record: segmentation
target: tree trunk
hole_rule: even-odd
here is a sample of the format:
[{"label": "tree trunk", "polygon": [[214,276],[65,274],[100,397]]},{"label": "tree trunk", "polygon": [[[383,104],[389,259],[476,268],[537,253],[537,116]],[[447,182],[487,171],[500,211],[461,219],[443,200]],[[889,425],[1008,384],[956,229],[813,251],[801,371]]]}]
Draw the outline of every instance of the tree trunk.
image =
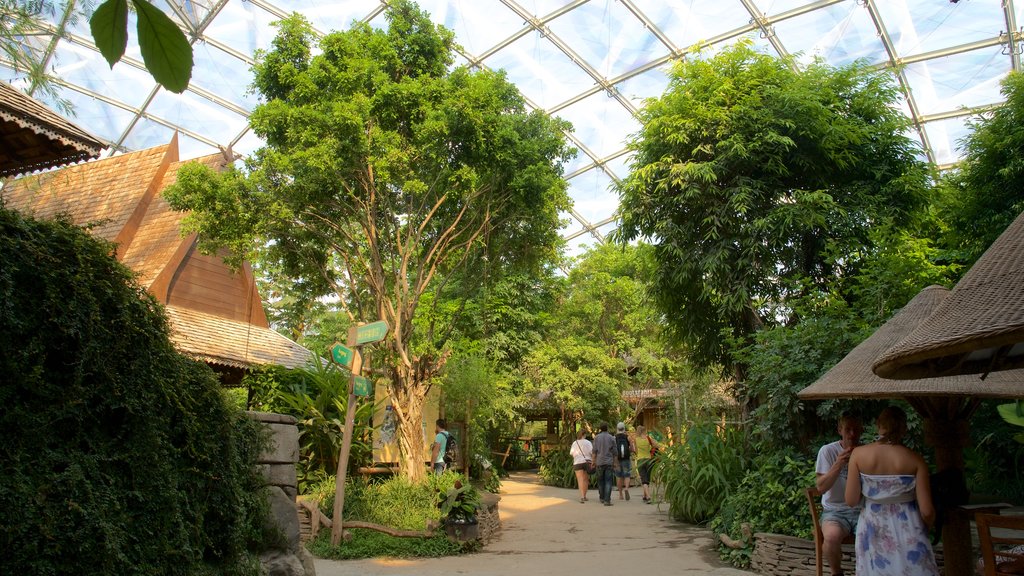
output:
[{"label": "tree trunk", "polygon": [[[391,395],[397,420],[396,436],[398,440],[399,456],[399,472],[405,477],[415,482],[422,479],[426,470],[425,461],[429,459],[429,454],[424,437],[423,408],[428,387],[421,382],[414,382],[412,374],[399,370],[392,376]],[[426,423],[427,434],[434,432],[433,423]]]}]

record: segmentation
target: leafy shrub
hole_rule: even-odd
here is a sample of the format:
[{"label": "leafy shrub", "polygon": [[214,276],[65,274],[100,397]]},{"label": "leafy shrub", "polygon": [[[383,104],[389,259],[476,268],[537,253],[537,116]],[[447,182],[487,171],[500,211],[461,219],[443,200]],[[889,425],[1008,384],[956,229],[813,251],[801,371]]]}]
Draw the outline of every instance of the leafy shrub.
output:
[{"label": "leafy shrub", "polygon": [[[547,485],[564,488],[577,488],[577,482],[573,466],[573,458],[566,450],[554,450],[548,452],[542,459],[539,475],[543,483]],[[596,476],[591,474],[589,485],[596,486]]]},{"label": "leafy shrub", "polygon": [[[742,541],[741,523],[749,523],[752,533],[759,532],[782,534],[803,538],[811,538],[811,521],[804,490],[815,483],[814,458],[791,451],[769,453],[756,459],[752,468],[747,471],[738,485],[723,501],[719,513],[710,521],[710,528],[717,534],[726,534],[735,540]],[[750,547],[739,550],[720,547],[723,559],[738,567],[749,567],[752,542]]]},{"label": "leafy shrub", "polygon": [[462,543],[450,541],[444,533],[428,538],[397,538],[374,530],[352,529],[352,539],[337,547],[332,546],[330,542],[330,531],[325,531],[307,546],[316,557],[342,560],[351,559],[387,557],[396,558],[414,558],[451,556],[475,549],[479,545],[474,543]]},{"label": "leafy shrub", "polygon": [[[298,420],[300,455],[297,471],[300,490],[322,478],[336,473],[344,431],[344,421],[347,408],[349,373],[331,362],[324,362],[314,354],[314,360],[308,368],[286,369],[277,365],[254,371],[242,381],[253,389],[253,409],[292,415]],[[349,474],[372,461],[369,423],[373,413],[373,402],[359,402],[356,409],[355,424],[348,466]]]},{"label": "leafy shrub", "polygon": [[262,528],[267,509],[263,481],[253,465],[264,440],[257,424],[228,406],[211,369],[176,352],[169,341],[167,323],[159,304],[134,282],[132,272],[112,258],[113,245],[93,238],[66,220],[36,221],[0,207],[0,385],[0,433],[3,437],[0,453],[5,472],[0,477],[0,508],[6,512],[0,527],[0,574],[233,574],[257,571],[251,555],[270,536]]},{"label": "leafy shrub", "polygon": [[[347,479],[343,517],[347,521],[364,521],[404,530],[425,530],[430,523],[439,524],[443,516],[442,503],[446,496],[454,490],[457,482],[465,483],[464,500],[479,503],[479,495],[463,476],[452,470],[440,475],[429,474],[421,484],[414,484],[403,476],[393,476],[383,481],[375,481],[360,477]],[[373,557],[426,557],[450,555],[472,549],[476,544],[448,543],[445,535],[432,538],[396,538],[371,530],[352,530],[353,539],[337,548],[331,547],[328,529],[326,538],[319,538],[310,544],[310,550],[319,557],[341,559]],[[334,492],[334,476],[310,486],[310,495],[318,501],[321,511],[330,518],[333,514]]]},{"label": "leafy shrub", "polygon": [[665,486],[665,499],[669,504],[670,515],[677,520],[690,523],[703,523],[717,513],[722,502],[731,492],[743,473],[745,461],[741,448],[742,437],[738,431],[728,430],[721,436],[717,434],[714,425],[698,425],[688,431],[685,441],[666,450],[653,466],[653,480]]}]

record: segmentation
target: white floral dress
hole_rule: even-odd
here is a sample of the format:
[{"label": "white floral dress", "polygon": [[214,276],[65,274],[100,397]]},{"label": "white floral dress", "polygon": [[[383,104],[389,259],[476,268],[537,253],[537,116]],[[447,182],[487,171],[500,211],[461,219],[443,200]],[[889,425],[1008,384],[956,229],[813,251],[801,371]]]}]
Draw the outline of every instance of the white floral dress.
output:
[{"label": "white floral dress", "polygon": [[861,474],[861,490],[865,498],[856,529],[856,576],[938,576],[939,572],[923,521],[920,515],[915,495],[916,481],[914,475],[875,475]]}]

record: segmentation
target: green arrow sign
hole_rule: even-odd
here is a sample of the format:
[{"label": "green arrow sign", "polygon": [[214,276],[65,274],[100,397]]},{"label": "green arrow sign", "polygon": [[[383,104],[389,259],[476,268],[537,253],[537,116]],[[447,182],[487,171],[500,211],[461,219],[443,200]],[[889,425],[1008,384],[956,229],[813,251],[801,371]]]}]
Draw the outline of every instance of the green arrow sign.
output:
[{"label": "green arrow sign", "polygon": [[366,397],[370,396],[373,390],[373,386],[371,382],[368,378],[361,376],[353,376],[353,395],[358,396]]},{"label": "green arrow sign", "polygon": [[383,320],[359,326],[350,327],[349,340],[349,345],[360,345],[379,341],[384,338],[388,330],[388,324]]},{"label": "green arrow sign", "polygon": [[347,368],[351,369],[354,358],[354,351],[341,343],[334,343],[331,348],[330,351],[333,361]]}]

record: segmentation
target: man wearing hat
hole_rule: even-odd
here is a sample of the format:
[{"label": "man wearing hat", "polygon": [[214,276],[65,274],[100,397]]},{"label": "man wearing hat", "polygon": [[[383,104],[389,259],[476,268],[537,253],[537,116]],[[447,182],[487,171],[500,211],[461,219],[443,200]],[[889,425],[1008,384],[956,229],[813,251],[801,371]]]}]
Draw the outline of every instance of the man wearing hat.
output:
[{"label": "man wearing hat", "polygon": [[626,427],[624,422],[618,422],[616,429],[615,441],[616,443],[614,472],[616,477],[616,483],[620,500],[630,500],[629,490],[632,471],[632,458],[636,451],[635,440],[627,434]]}]

